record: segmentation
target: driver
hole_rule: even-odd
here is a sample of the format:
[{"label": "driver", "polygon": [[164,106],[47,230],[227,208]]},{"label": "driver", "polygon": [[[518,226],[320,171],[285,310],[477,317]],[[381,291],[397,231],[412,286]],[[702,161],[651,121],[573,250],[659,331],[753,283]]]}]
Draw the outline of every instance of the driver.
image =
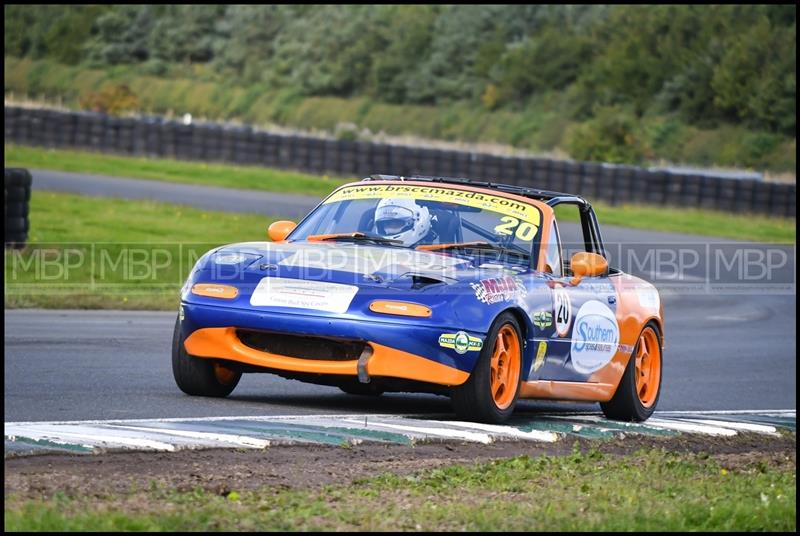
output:
[{"label": "driver", "polygon": [[433,235],[432,226],[432,218],[427,207],[420,206],[412,199],[396,199],[388,198],[380,200],[375,211],[375,226],[378,234],[391,239],[401,240],[404,246],[412,246],[428,238],[429,234]]}]

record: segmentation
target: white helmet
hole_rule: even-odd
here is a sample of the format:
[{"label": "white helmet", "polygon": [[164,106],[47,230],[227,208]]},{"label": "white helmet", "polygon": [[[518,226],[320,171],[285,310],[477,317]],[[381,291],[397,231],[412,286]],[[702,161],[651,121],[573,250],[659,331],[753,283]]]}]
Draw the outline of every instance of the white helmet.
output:
[{"label": "white helmet", "polygon": [[413,199],[390,199],[383,199],[378,203],[375,213],[375,226],[378,233],[387,238],[401,240],[406,247],[418,242],[427,235],[431,227],[431,217],[427,207],[418,206]]}]

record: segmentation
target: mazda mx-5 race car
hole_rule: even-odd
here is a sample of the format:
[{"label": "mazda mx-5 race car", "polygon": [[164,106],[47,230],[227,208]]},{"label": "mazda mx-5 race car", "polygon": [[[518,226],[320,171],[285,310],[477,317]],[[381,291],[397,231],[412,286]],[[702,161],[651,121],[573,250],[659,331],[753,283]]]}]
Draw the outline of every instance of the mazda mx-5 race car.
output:
[{"label": "mazda mx-5 race car", "polygon": [[[640,422],[652,415],[660,395],[664,328],[662,306],[657,290],[649,283],[609,267],[595,213],[587,201],[578,196],[523,187],[455,179],[377,175],[336,189],[297,225],[287,221],[273,222],[268,231],[272,242],[237,243],[211,250],[198,260],[182,290],[180,312],[175,325],[172,358],[173,374],[179,388],[190,395],[225,397],[233,391],[244,372],[267,372],[302,381],[337,386],[347,393],[375,396],[387,391],[428,392],[449,395],[459,418],[494,423],[506,421],[520,398],[599,402],[606,417]],[[571,205],[579,215],[582,238],[578,244],[562,244],[554,211],[556,205]]]}]

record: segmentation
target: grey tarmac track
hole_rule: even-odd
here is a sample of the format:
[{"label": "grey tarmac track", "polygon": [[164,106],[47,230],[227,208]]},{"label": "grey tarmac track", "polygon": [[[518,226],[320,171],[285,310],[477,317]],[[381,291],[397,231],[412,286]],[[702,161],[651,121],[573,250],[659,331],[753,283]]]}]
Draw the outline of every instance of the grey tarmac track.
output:
[{"label": "grey tarmac track", "polygon": [[229,211],[271,215],[289,218],[300,218],[304,216],[319,203],[320,199],[316,197],[249,190],[167,182],[152,180],[135,179],[31,169],[33,190],[44,190],[79,194],[96,197],[111,197],[135,200],[151,200],[188,205],[208,210]]},{"label": "grey tarmac track", "polygon": [[[175,313],[163,312],[5,310],[5,422],[188,417],[289,415],[339,413],[449,414],[450,406],[448,398],[414,394],[388,394],[374,400],[345,395],[335,388],[300,383],[265,374],[247,374],[229,399],[215,400],[184,396],[174,384],[170,364],[170,342]],[[722,284],[723,289],[709,287],[707,277],[720,262],[708,252],[729,247],[749,247],[758,254],[763,246],[739,244],[729,240],[603,226],[604,239],[612,257],[621,260],[625,270],[655,281],[662,292],[666,321],[666,343],[663,392],[657,408],[662,411],[795,409],[796,405],[796,305],[794,245],[769,247],[771,252],[788,256],[789,262],[779,268],[763,293],[751,288],[736,292],[724,286],[738,282],[735,268],[716,275],[713,282]],[[83,194],[138,199],[154,199],[220,210],[250,212],[295,219],[317,205],[319,198],[137,180],[32,170],[35,196],[37,190],[69,191]],[[522,401],[518,410],[522,415],[555,410],[596,410],[598,405]],[[645,262],[644,248],[662,245],[667,258],[683,246],[688,253],[688,262]],[[700,254],[695,264],[692,252]]]}]

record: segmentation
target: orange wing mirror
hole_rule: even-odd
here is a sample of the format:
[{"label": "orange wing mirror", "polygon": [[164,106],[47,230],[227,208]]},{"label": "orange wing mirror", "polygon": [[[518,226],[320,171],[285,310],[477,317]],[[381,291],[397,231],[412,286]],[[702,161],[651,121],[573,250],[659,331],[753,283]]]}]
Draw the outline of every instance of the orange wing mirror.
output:
[{"label": "orange wing mirror", "polygon": [[294,222],[286,220],[279,220],[281,221],[276,221],[271,224],[268,229],[268,236],[273,241],[283,241],[291,232],[295,228],[297,224]]},{"label": "orange wing mirror", "polygon": [[604,275],[608,273],[608,264],[605,258],[599,254],[587,252],[578,252],[571,259],[570,267],[573,273],[573,277],[569,284],[574,286],[579,284],[583,277],[594,277]]}]

